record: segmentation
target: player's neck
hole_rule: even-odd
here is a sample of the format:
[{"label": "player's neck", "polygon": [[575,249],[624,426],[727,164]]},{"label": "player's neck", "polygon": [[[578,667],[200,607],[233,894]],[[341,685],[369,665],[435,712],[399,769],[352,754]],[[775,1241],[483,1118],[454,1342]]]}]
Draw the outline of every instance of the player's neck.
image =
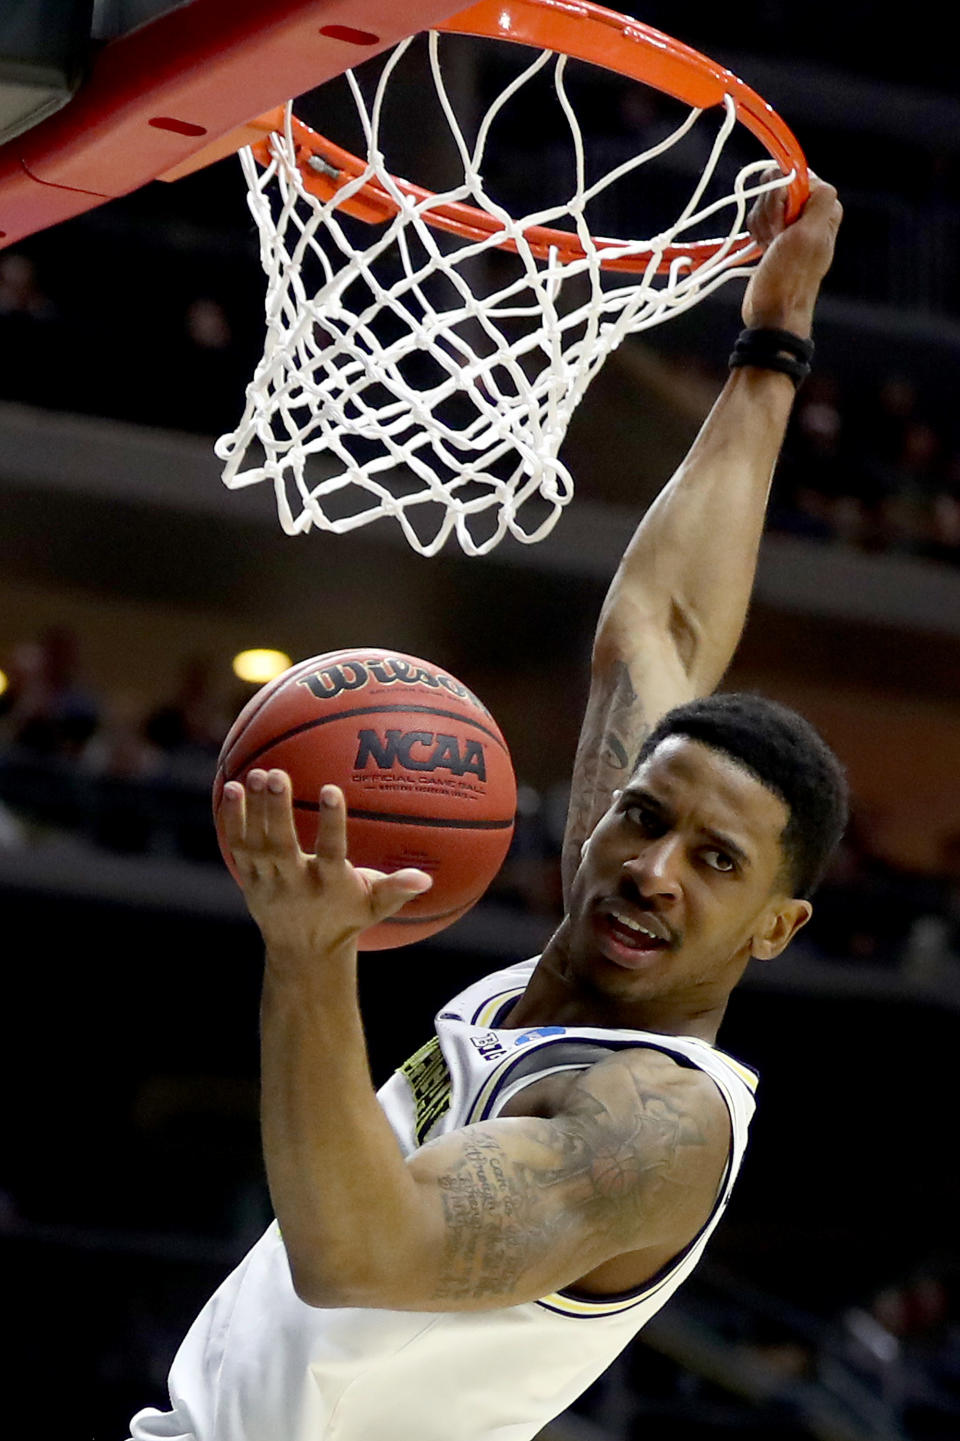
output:
[{"label": "player's neck", "polygon": [[566,962],[562,941],[559,932],[545,948],[524,993],[515,1004],[503,1022],[507,1028],[524,1028],[546,1025],[585,1026],[612,1029],[644,1030],[666,1035],[695,1036],[714,1045],[726,1007],[727,996],[693,999],[680,995],[632,998],[624,995],[606,994],[597,987],[587,984]]}]

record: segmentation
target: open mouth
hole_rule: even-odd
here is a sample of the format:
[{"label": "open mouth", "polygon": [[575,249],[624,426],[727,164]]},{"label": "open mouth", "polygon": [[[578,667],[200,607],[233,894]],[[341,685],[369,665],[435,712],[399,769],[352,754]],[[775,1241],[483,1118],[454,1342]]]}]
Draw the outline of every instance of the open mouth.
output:
[{"label": "open mouth", "polygon": [[644,960],[670,948],[670,941],[654,932],[653,928],[636,918],[618,910],[604,908],[594,914],[594,925],[606,953],[615,952],[614,959],[627,959],[636,962]]}]

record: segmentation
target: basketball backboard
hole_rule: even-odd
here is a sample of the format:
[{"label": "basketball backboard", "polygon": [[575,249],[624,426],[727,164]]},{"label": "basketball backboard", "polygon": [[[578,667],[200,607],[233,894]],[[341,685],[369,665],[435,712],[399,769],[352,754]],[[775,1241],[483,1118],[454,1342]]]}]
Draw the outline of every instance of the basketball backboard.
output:
[{"label": "basketball backboard", "polygon": [[[170,0],[162,13],[102,44],[91,38],[88,70],[81,86],[61,107],[0,146],[0,248],[183,167],[191,155],[265,111],[462,9],[462,0],[256,0],[189,0],[185,4]],[[162,0],[146,0],[146,10],[154,13]]]}]

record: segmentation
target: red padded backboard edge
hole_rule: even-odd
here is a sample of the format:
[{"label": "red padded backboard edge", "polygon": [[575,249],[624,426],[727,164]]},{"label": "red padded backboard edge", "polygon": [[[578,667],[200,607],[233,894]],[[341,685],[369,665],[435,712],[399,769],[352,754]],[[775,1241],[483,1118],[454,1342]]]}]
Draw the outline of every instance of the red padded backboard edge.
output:
[{"label": "red padded backboard edge", "polygon": [[313,87],[409,35],[444,20],[463,7],[460,0],[262,0],[195,0],[102,47],[88,78],[71,102],[55,115],[0,148],[0,248],[139,187],[182,163],[193,153],[263,111]]}]

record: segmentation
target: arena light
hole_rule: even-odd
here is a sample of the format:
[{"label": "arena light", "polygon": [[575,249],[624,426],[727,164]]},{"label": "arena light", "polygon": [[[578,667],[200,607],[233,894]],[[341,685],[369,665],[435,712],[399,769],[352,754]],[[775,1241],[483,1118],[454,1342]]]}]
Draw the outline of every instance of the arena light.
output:
[{"label": "arena light", "polygon": [[291,666],[291,658],[283,651],[261,648],[244,650],[233,658],[232,667],[235,675],[241,680],[256,684],[263,684],[273,679]]}]

